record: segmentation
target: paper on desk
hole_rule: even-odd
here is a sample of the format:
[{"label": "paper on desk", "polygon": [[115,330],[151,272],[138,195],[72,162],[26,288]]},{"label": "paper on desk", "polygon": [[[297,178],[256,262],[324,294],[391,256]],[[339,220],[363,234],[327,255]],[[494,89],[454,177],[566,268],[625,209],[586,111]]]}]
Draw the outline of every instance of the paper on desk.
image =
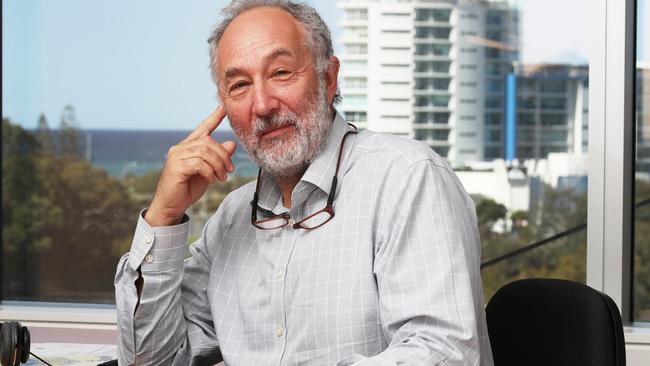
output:
[{"label": "paper on desk", "polygon": [[[115,345],[92,344],[60,343],[40,343],[31,345],[30,351],[49,363],[54,366],[74,365],[75,366],[94,366],[100,363],[115,359],[117,355],[117,349]],[[39,360],[30,355],[28,362],[24,365],[43,365]]]}]

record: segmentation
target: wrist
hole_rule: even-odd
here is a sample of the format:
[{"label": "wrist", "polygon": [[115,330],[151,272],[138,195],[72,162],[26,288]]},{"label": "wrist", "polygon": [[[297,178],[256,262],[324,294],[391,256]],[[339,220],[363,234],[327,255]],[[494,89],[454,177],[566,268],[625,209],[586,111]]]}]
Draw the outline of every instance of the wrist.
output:
[{"label": "wrist", "polygon": [[170,214],[165,214],[161,212],[162,211],[154,208],[155,207],[150,207],[145,211],[144,218],[147,223],[152,227],[169,226],[177,225],[182,223],[183,218],[184,214],[182,212],[180,215]]}]

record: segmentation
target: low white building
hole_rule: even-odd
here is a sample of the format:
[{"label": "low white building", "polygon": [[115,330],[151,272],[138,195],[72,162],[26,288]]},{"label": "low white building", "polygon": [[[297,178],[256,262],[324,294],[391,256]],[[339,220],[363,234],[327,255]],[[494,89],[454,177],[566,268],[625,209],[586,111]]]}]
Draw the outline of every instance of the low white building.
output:
[{"label": "low white building", "polygon": [[537,180],[555,189],[570,189],[581,190],[586,189],[585,183],[588,170],[587,156],[583,154],[550,153],[547,159],[525,161],[521,164],[509,165],[505,160],[495,160],[488,162],[482,162],[468,163],[466,169],[455,171],[468,193],[488,197],[505,206],[510,213],[517,211],[529,211],[533,200],[538,200],[539,190],[531,190],[531,184]]}]

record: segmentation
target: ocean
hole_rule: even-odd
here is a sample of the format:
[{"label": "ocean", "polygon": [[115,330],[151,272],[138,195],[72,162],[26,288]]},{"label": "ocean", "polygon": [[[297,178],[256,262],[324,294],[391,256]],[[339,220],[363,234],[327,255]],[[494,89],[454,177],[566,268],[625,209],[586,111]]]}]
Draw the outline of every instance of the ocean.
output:
[{"label": "ocean", "polygon": [[[121,178],[129,174],[138,175],[143,175],[153,170],[158,170],[162,168],[169,148],[184,139],[190,131],[123,130],[122,130],[81,130],[84,155],[92,164],[107,171],[110,176]],[[258,167],[251,161],[243,147],[238,141],[233,133],[229,131],[215,131],[212,136],[218,141],[232,140],[238,142],[238,147],[233,158],[233,163],[235,167],[235,174],[242,176],[256,176]]]}]

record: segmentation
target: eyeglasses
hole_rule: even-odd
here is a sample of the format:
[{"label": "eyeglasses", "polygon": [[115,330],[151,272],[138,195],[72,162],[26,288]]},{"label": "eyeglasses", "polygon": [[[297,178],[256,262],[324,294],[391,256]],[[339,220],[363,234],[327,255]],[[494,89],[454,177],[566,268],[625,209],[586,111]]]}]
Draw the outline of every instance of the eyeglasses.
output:
[{"label": "eyeglasses", "polygon": [[[351,134],[357,133],[356,126],[349,124],[354,130],[346,132],[342,140],[337,161],[336,170],[332,182],[326,206],[322,209],[312,214],[297,222],[292,219],[288,213],[284,213],[277,215],[271,211],[263,208],[258,205],[258,196],[261,173],[261,168],[258,172],[256,187],[253,199],[250,203],[252,207],[251,220],[252,225],[261,230],[271,230],[281,228],[290,225],[294,229],[300,229],[311,230],[322,226],[334,217],[333,203],[335,196],[337,185],[337,177],[340,165],[343,148],[346,138]],[[263,214],[269,218],[257,220],[257,210]]]}]

